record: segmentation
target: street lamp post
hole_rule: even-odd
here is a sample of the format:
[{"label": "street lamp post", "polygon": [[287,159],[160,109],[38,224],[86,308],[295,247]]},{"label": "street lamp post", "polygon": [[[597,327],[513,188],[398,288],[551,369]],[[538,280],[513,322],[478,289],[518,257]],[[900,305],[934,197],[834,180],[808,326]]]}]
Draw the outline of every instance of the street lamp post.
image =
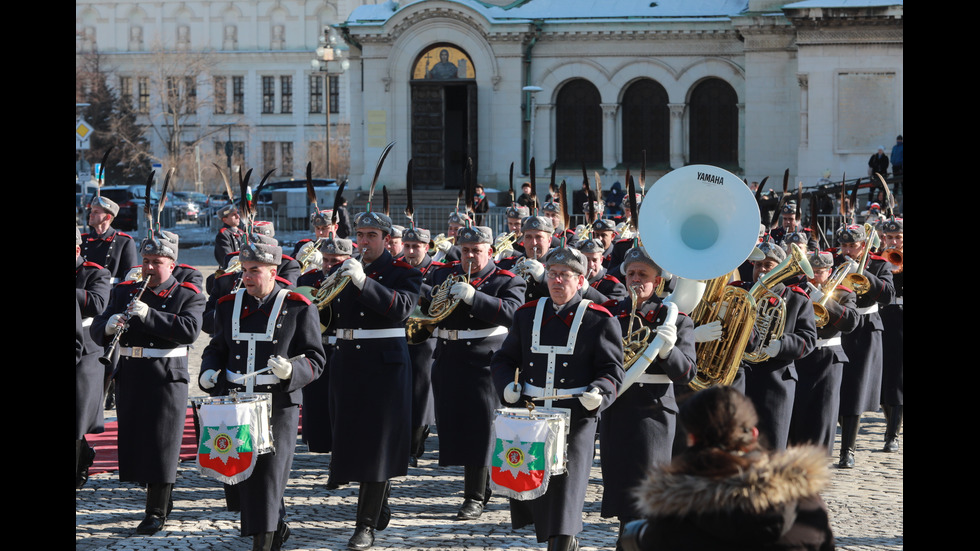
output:
[{"label": "street lamp post", "polygon": [[326,166],[326,175],[328,179],[330,174],[330,92],[331,76],[338,76],[348,69],[350,63],[347,58],[348,46],[340,40],[335,30],[329,25],[324,27],[324,32],[319,38],[320,45],[316,48],[316,55],[311,64],[315,70],[323,71],[325,76],[325,91],[326,99],[324,106],[326,117],[326,135],[325,144]]},{"label": "street lamp post", "polygon": [[536,114],[535,109],[535,93],[542,91],[541,87],[528,85],[522,88],[522,91],[526,93],[529,97],[528,106],[529,132],[527,150],[527,164],[525,170],[525,174],[529,173],[529,169],[530,161],[533,157],[534,130]]}]

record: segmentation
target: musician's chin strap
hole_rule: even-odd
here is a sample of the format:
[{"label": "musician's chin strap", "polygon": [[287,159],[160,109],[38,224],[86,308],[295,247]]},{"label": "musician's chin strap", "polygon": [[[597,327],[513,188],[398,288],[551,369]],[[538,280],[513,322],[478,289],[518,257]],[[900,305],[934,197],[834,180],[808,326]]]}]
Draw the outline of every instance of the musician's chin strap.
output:
[{"label": "musician's chin strap", "polygon": [[[276,323],[285,298],[289,292],[287,289],[282,289],[277,293],[271,310],[269,314],[269,319],[264,333],[242,333],[240,327],[241,311],[243,303],[243,296],[247,290],[241,288],[235,295],[232,317],[232,331],[231,336],[233,340],[246,340],[248,344],[245,375],[251,375],[255,370],[256,342],[268,342],[273,339]],[[254,392],[255,377],[250,376],[246,378],[246,392],[250,393]],[[226,374],[229,381],[235,382],[234,375],[230,372]]]},{"label": "musician's chin strap", "polygon": [[[554,383],[557,355],[573,355],[578,333],[585,313],[592,301],[587,299],[581,300],[577,308],[570,328],[568,340],[565,346],[542,346],[540,343],[541,329],[545,304],[549,301],[542,299],[537,303],[532,325],[531,353],[548,354],[546,382],[543,396],[551,396],[555,394]],[[552,400],[545,400],[544,407],[552,407]]]}]

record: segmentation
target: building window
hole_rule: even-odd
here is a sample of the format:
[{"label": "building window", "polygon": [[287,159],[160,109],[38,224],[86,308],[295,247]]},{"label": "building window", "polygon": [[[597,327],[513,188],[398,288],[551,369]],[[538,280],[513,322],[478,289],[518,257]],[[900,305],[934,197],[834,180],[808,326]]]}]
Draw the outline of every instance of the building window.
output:
[{"label": "building window", "polygon": [[227,111],[227,79],[223,76],[216,76],[214,79],[214,114],[225,114]]},{"label": "building window", "polygon": [[[245,142],[235,142],[237,141],[227,142],[223,140],[214,141],[214,151],[217,158],[226,160],[220,164],[227,166],[227,160],[230,153],[232,167],[243,165],[245,156]],[[230,148],[226,147],[230,142]]]},{"label": "building window", "polygon": [[309,109],[309,113],[323,113],[323,75],[317,73],[309,75],[309,94],[310,100]]},{"label": "building window", "polygon": [[654,80],[644,78],[636,81],[627,88],[622,98],[622,131],[623,163],[627,166],[637,167],[642,165],[645,151],[647,166],[656,167],[669,167],[669,115],[668,96],[664,87]]},{"label": "building window", "polygon": [[166,77],[166,97],[165,99],[166,111],[169,115],[179,111],[180,95],[176,77]]},{"label": "building window", "polygon": [[292,83],[291,76],[280,76],[281,100],[281,113],[292,113]]},{"label": "building window", "polygon": [[197,109],[196,104],[197,97],[196,86],[196,77],[190,76],[184,77],[184,105],[186,114],[195,114]]},{"label": "building window", "polygon": [[293,175],[293,146],[292,142],[262,142],[263,172],[275,169],[278,175],[282,177],[288,177]]},{"label": "building window", "polygon": [[262,76],[262,95],[263,99],[262,104],[262,113],[265,114],[274,113],[275,97],[275,84],[274,77],[270,76]]},{"label": "building window", "polygon": [[284,176],[291,176],[293,172],[293,146],[292,142],[280,142],[280,162],[281,160],[280,174]]},{"label": "building window", "polygon": [[330,113],[333,114],[339,113],[339,76],[329,77],[328,75],[327,79],[329,83],[329,105]]},{"label": "building window", "polygon": [[277,142],[262,142],[263,172],[267,172],[276,168],[276,150]]},{"label": "building window", "polygon": [[581,163],[591,166],[600,166],[602,161],[602,114],[599,91],[592,83],[584,79],[576,79],[563,86],[556,99],[556,145],[558,166],[565,168],[581,167]]},{"label": "building window", "polygon": [[233,113],[238,114],[244,114],[244,76],[232,76],[232,103]]},{"label": "building window", "polygon": [[689,111],[689,158],[691,164],[707,164],[738,172],[738,99],[735,90],[724,80],[717,78],[708,78],[696,85],[690,94]]},{"label": "building window", "polygon": [[121,76],[119,85],[120,89],[120,99],[124,109],[127,111],[131,110],[133,106],[133,100],[132,77],[126,76]]},{"label": "building window", "polygon": [[138,102],[137,109],[140,114],[149,114],[149,81],[148,77],[139,77],[137,82],[138,90]]}]

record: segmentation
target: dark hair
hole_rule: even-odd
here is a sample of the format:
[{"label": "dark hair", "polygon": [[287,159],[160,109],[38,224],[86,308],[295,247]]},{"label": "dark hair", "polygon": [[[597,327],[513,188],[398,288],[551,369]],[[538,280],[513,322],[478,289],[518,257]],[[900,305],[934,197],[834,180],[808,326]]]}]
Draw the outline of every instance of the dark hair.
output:
[{"label": "dark hair", "polygon": [[680,405],[679,421],[687,432],[695,438],[694,444],[678,457],[671,466],[671,471],[724,475],[751,464],[759,452],[763,451],[754,429],[758,423],[758,415],[750,399],[737,390],[729,386],[714,386],[693,394]]}]

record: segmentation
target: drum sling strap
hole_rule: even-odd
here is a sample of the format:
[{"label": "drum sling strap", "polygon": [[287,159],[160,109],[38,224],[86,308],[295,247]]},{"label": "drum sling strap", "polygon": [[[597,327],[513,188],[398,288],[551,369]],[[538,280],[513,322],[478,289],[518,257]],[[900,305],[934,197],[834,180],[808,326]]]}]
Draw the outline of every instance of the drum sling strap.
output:
[{"label": "drum sling strap", "polygon": [[[242,333],[240,325],[243,297],[246,291],[241,289],[236,292],[232,316],[232,331],[231,336],[233,340],[246,340],[248,344],[246,363],[246,375],[252,374],[255,370],[256,342],[268,342],[273,339],[276,323],[285,298],[289,291],[282,288],[277,294],[270,312],[268,322],[264,333]],[[255,377],[248,377],[246,381],[246,392],[250,393],[254,391]],[[227,373],[229,380],[233,380],[231,373]]]},{"label": "drum sling strap", "polygon": [[[545,305],[550,301],[543,299],[537,303],[532,325],[531,353],[547,354],[548,358],[544,396],[555,396],[554,384],[557,355],[573,355],[578,333],[585,313],[592,301],[588,299],[581,300],[577,308],[571,325],[567,342],[565,346],[544,346],[540,345],[541,329]],[[545,400],[544,407],[552,407],[553,400]]]}]

